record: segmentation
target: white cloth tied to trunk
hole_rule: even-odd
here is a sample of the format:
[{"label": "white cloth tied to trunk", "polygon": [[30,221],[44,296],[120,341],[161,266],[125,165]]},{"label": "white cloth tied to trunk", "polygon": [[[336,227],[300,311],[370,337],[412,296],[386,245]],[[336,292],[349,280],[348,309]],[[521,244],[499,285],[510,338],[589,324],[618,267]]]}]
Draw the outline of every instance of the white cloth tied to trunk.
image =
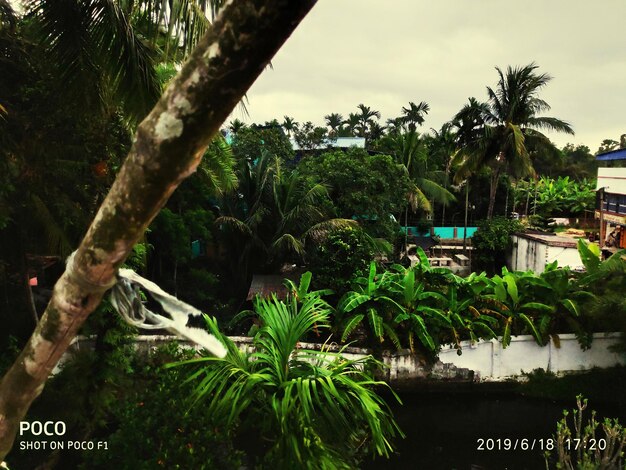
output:
[{"label": "white cloth tied to trunk", "polygon": [[[139,328],[152,330],[157,329],[164,329],[178,336],[193,342],[201,346],[217,357],[224,357],[227,351],[223,344],[214,336],[204,330],[186,326],[190,315],[202,315],[202,312],[162,290],[158,285],[142,277],[130,269],[120,269],[117,276],[118,281],[111,291],[110,300],[114,307],[124,319],[129,324]],[[144,304],[141,298],[140,287],[149,293],[152,298],[160,304],[162,308],[171,318],[150,311]]]}]

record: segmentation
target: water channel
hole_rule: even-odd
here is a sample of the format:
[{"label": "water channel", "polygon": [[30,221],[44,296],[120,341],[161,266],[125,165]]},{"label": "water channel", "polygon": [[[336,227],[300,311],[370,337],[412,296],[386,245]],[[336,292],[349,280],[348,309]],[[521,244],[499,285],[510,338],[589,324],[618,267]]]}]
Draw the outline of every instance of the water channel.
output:
[{"label": "water channel", "polygon": [[[574,397],[571,403],[524,397],[517,394],[488,391],[471,391],[403,393],[401,397],[403,405],[392,405],[396,419],[406,436],[404,440],[397,440],[397,454],[389,459],[377,459],[364,465],[364,469],[487,470],[533,470],[546,469],[542,451],[537,449],[554,435],[557,421],[562,418],[562,409],[575,407]],[[619,418],[621,423],[625,419],[613,410],[607,411],[595,406],[599,414]],[[518,440],[518,450],[504,450],[505,439],[511,439],[511,447]],[[524,438],[530,446],[535,439],[535,450],[520,450]]]}]

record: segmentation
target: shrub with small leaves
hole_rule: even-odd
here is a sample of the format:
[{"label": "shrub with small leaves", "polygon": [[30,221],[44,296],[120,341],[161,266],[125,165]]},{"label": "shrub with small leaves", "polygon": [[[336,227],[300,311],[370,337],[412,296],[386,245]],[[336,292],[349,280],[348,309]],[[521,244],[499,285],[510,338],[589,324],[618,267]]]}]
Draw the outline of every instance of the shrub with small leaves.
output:
[{"label": "shrub with small leaves", "polygon": [[571,423],[569,419],[570,413],[565,409],[563,418],[557,423],[557,430],[555,438],[555,448],[552,453],[545,452],[546,468],[573,470],[621,470],[626,469],[626,464],[624,460],[624,449],[626,445],[626,429],[615,419],[605,418],[602,424],[596,419],[596,411],[591,411],[591,416],[585,421],[583,415],[587,407],[587,400],[578,394],[577,399],[577,409],[572,410]]}]

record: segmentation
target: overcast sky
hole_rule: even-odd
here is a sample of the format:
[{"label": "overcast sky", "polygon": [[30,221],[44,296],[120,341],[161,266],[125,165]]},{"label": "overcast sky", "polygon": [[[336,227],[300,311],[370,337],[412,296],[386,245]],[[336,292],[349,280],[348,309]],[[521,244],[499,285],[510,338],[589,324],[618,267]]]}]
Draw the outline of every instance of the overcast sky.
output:
[{"label": "overcast sky", "polygon": [[424,132],[432,127],[437,129],[463,106],[470,96],[486,101],[486,85],[495,86],[497,81],[496,66],[539,64],[539,72],[549,73],[553,78],[540,95],[553,107],[547,115],[564,119],[573,125],[576,135],[548,134],[559,147],[569,142],[587,144],[594,153],[604,138],[618,139],[626,130],[626,33],[624,27],[626,0],[530,0],[513,2],[508,0],[430,0],[320,0],[274,59],[273,68],[265,71],[248,93],[250,118],[244,118],[237,112],[232,116],[251,122],[262,122],[287,115],[300,122],[309,121],[322,125],[325,114],[337,112],[346,117],[361,102],[382,113],[382,124],[389,118],[398,116],[409,101],[429,103],[431,110],[424,125]]}]

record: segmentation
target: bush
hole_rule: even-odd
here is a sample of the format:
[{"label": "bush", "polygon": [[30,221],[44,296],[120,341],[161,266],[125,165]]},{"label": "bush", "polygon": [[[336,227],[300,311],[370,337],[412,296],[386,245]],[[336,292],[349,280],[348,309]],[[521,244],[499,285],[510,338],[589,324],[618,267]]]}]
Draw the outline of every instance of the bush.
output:
[{"label": "bush", "polygon": [[90,469],[128,468],[139,469],[193,469],[240,468],[243,454],[233,449],[230,430],[221,428],[215,425],[206,407],[196,407],[189,413],[189,398],[193,389],[191,385],[183,383],[184,377],[181,369],[163,369],[163,364],[174,360],[189,359],[194,353],[179,349],[175,342],[152,353],[146,362],[136,368],[133,387],[111,411],[114,430],[109,436],[98,438],[108,442],[108,451],[91,451],[81,468]]},{"label": "bush", "polygon": [[[557,424],[557,432],[554,438],[555,446],[554,459],[556,469],[607,470],[623,470],[623,463],[624,449],[626,445],[626,429],[615,419],[606,418],[601,425],[596,419],[596,414],[594,410],[588,419],[583,420],[584,411],[587,407],[587,400],[578,394],[577,399],[577,409],[572,410],[572,424],[568,423],[569,411],[564,411],[564,416]],[[550,468],[551,452],[545,452],[546,468]],[[597,430],[600,425],[601,431]]]},{"label": "bush", "polygon": [[363,230],[359,228],[346,227],[332,232],[316,249],[312,254],[309,267],[313,275],[314,288],[319,289],[331,287],[339,297],[348,290],[352,281],[358,277],[366,276],[369,264],[374,257],[374,253]]},{"label": "bush", "polygon": [[505,263],[506,250],[508,249],[511,243],[510,235],[524,228],[521,222],[500,217],[496,217],[492,219],[484,221],[479,224],[477,231],[472,238],[472,244],[474,248],[473,264],[472,268],[475,271],[485,270],[491,274],[497,272]]}]

